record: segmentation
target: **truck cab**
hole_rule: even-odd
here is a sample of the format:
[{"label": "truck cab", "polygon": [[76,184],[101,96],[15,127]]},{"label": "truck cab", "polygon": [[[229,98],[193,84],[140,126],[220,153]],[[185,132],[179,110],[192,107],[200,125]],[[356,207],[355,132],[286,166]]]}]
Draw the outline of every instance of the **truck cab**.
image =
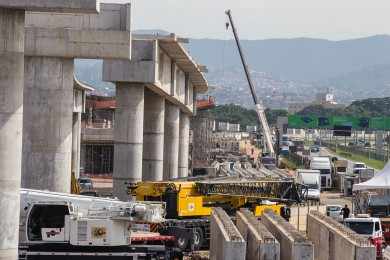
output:
[{"label": "truck cab", "polygon": [[362,162],[355,162],[354,164],[353,162],[352,169],[352,173],[357,174],[358,174],[362,171],[365,171],[367,168],[366,164]]},{"label": "truck cab", "polygon": [[326,189],[330,189],[332,186],[332,179],[331,175],[332,171],[332,166],[329,157],[316,156],[311,158],[310,167],[310,169],[314,170],[318,170],[320,171],[321,181],[321,188]]},{"label": "truck cab", "polygon": [[383,234],[381,222],[379,218],[374,217],[370,217],[363,215],[359,215],[356,217],[344,219],[344,224],[357,233],[361,235],[366,236],[370,241],[376,248],[377,253],[377,257],[382,257],[382,251],[384,243],[384,239]]},{"label": "truck cab", "polygon": [[297,172],[297,176],[298,182],[306,186],[308,190],[307,197],[307,199],[311,200],[315,200],[319,201],[320,199],[321,186],[320,183],[320,171],[318,170],[298,169]]}]

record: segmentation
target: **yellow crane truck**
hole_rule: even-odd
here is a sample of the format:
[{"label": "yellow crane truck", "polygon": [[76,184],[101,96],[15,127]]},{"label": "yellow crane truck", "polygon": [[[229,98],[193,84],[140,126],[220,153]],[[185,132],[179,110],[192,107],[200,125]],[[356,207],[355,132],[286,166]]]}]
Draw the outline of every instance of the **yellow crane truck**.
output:
[{"label": "yellow crane truck", "polygon": [[159,232],[165,235],[174,235],[177,239],[178,247],[184,250],[196,250],[209,247],[209,218],[213,207],[223,207],[232,217],[237,210],[244,207],[250,208],[257,217],[260,217],[265,209],[271,209],[276,213],[287,219],[290,217],[290,210],[288,205],[295,202],[300,202],[303,197],[303,187],[292,180],[281,179],[269,179],[248,181],[236,180],[225,180],[188,181],[141,182],[131,189],[132,196],[136,196],[137,201],[161,201],[166,203],[166,220],[162,226],[159,226]]}]

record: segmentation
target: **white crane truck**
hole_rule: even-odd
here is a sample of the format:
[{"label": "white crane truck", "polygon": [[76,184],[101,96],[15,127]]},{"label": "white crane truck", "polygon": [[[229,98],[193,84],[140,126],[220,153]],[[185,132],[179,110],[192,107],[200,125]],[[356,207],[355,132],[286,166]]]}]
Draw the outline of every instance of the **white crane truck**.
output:
[{"label": "white crane truck", "polygon": [[[21,209],[19,239],[19,259],[39,260],[52,259],[83,260],[94,259],[181,259],[181,253],[174,246],[174,238],[152,233],[136,232],[140,223],[156,224],[164,222],[165,204],[157,202],[123,202],[115,199],[101,198],[34,190],[22,189],[20,193]],[[141,244],[134,244],[134,240],[139,241],[142,237],[146,238]],[[145,244],[153,239],[153,245]]]}]

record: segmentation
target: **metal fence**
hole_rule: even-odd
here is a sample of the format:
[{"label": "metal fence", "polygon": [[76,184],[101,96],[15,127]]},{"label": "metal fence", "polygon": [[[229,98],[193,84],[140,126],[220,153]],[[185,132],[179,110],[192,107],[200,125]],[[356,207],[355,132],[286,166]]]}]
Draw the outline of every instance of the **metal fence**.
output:
[{"label": "metal fence", "polygon": [[381,161],[386,162],[389,160],[389,151],[385,150],[381,152],[374,150],[376,149],[367,148],[359,146],[345,146],[337,145],[334,143],[326,142],[322,142],[322,146],[323,145],[336,152],[336,148],[341,151],[346,153],[344,157],[348,157],[348,153],[353,154],[355,154],[367,157],[367,158]]}]

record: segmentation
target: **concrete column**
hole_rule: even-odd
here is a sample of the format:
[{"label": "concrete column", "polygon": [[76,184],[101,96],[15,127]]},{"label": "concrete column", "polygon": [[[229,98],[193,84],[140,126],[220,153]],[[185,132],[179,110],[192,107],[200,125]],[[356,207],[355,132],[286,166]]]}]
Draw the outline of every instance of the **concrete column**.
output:
[{"label": "concrete column", "polygon": [[23,124],[22,187],[36,189],[70,193],[71,169],[72,139],[73,105],[73,86],[74,64],[73,59],[41,57],[25,57],[24,117]]},{"label": "concrete column", "polygon": [[77,113],[73,113],[73,119],[72,140],[72,158],[71,162],[72,166],[72,172],[76,173],[75,174],[75,177],[78,178],[80,177],[80,171],[81,141],[81,114],[82,113],[78,112]]},{"label": "concrete column", "polygon": [[179,107],[168,102],[166,102],[165,109],[165,120],[164,151],[164,167],[163,180],[169,180],[178,178],[178,170],[179,148],[179,133],[180,115],[180,111]]},{"label": "concrete column", "polygon": [[21,172],[22,136],[23,104],[24,50],[24,10],[13,10],[0,8],[0,112],[0,260],[14,260],[18,258],[19,203],[19,195]]},{"label": "concrete column", "polygon": [[129,183],[135,183],[142,180],[142,164],[143,142],[144,110],[144,85],[140,84],[124,83],[116,83],[117,108],[115,114],[114,143],[114,162],[113,187],[114,195],[122,200],[128,200],[127,187]]},{"label": "concrete column", "polygon": [[179,141],[179,159],[178,163],[179,165],[179,177],[187,177],[189,171],[188,167],[189,155],[189,130],[190,120],[188,115],[182,112],[180,114]]},{"label": "concrete column", "polygon": [[149,90],[145,90],[145,108],[144,133],[143,156],[143,171],[142,179],[145,181],[159,181],[163,180],[164,138],[164,130],[165,108],[165,99]]}]

